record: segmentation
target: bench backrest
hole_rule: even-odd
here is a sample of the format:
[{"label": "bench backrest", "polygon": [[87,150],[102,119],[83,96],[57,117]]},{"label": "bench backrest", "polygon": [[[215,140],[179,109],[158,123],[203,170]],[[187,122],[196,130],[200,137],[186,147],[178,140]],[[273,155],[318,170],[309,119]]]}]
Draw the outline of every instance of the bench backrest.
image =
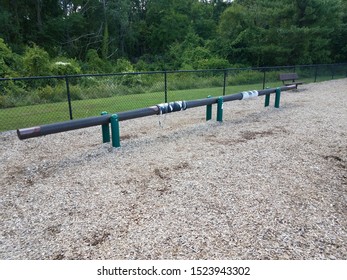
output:
[{"label": "bench backrest", "polygon": [[282,81],[291,80],[295,80],[299,78],[297,74],[298,73],[282,73],[284,74],[280,74],[280,80]]}]

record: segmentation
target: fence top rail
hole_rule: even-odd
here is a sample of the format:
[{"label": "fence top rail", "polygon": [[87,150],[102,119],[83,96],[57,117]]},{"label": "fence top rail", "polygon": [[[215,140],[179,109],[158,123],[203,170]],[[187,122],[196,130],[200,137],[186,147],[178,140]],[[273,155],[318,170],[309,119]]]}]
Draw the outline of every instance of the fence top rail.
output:
[{"label": "fence top rail", "polygon": [[347,61],[346,63],[324,64],[301,65],[297,65],[287,66],[289,65],[281,66],[277,66],[255,67],[231,68],[219,69],[211,69],[189,70],[167,70],[157,71],[135,72],[125,72],[115,73],[93,74],[81,74],[63,75],[41,76],[20,77],[16,77],[0,78],[0,82],[3,81],[13,81],[26,80],[49,79],[63,79],[70,78],[93,77],[108,77],[113,76],[136,75],[145,75],[164,74],[187,73],[192,73],[215,72],[240,71],[254,70],[257,71],[268,71],[272,69],[282,69],[306,67],[317,67],[328,66],[332,67],[337,66],[347,66]]}]

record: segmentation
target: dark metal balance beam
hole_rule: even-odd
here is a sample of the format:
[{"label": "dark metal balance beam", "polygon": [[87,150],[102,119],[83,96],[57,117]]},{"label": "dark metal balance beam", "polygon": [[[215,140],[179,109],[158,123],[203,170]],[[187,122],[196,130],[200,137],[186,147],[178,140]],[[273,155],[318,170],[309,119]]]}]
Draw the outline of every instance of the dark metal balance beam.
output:
[{"label": "dark metal balance beam", "polygon": [[[188,101],[181,101],[159,104],[154,106],[117,113],[118,121],[122,121],[154,115],[165,114],[177,111],[185,110],[191,108],[210,105],[217,103],[220,101],[224,102],[247,99],[248,98],[265,95],[269,98],[269,95],[276,92],[276,90],[285,91],[295,89],[295,85],[291,86],[285,86],[275,89],[277,88],[266,89],[258,91],[247,91],[218,97],[214,97]],[[112,114],[104,114],[104,115],[68,121],[21,129],[17,129],[17,134],[20,140],[36,137],[78,129],[94,126],[109,124]]]}]

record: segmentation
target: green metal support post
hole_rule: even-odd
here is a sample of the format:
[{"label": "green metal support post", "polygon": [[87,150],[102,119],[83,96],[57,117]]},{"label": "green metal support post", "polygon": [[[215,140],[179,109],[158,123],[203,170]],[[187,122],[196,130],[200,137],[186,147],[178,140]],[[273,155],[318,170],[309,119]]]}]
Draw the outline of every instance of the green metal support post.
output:
[{"label": "green metal support post", "polygon": [[275,108],[279,108],[280,106],[280,102],[281,90],[280,88],[276,88],[275,97]]},{"label": "green metal support post", "polygon": [[[103,124],[102,127],[102,135],[103,143],[107,143],[110,142],[110,135],[109,124],[107,123],[108,124]],[[105,115],[109,114],[105,111],[101,113],[101,115]]]},{"label": "green metal support post", "polygon": [[219,97],[217,101],[217,121],[222,122],[223,122],[223,97]]},{"label": "green metal support post", "polygon": [[270,94],[266,94],[265,97],[265,107],[268,107],[270,103]]},{"label": "green metal support post", "polygon": [[120,136],[119,123],[119,119],[117,114],[113,114],[110,119],[111,126],[112,138],[112,146],[118,148],[120,147]]},{"label": "green metal support post", "polygon": [[[212,119],[212,104],[208,105],[206,105],[206,121],[208,121]],[[210,95],[208,96],[207,97],[207,98],[211,98],[212,96]]]}]

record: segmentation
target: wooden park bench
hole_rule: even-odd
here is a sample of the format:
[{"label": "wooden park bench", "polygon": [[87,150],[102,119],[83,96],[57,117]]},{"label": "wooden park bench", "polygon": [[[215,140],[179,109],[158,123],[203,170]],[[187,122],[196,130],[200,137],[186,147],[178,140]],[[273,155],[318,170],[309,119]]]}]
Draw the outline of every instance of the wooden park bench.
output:
[{"label": "wooden park bench", "polygon": [[298,85],[302,85],[304,83],[301,81],[297,81],[299,78],[297,73],[283,73],[279,75],[280,80],[282,81],[284,85],[288,86],[289,85],[295,85],[297,90],[297,88]]}]

